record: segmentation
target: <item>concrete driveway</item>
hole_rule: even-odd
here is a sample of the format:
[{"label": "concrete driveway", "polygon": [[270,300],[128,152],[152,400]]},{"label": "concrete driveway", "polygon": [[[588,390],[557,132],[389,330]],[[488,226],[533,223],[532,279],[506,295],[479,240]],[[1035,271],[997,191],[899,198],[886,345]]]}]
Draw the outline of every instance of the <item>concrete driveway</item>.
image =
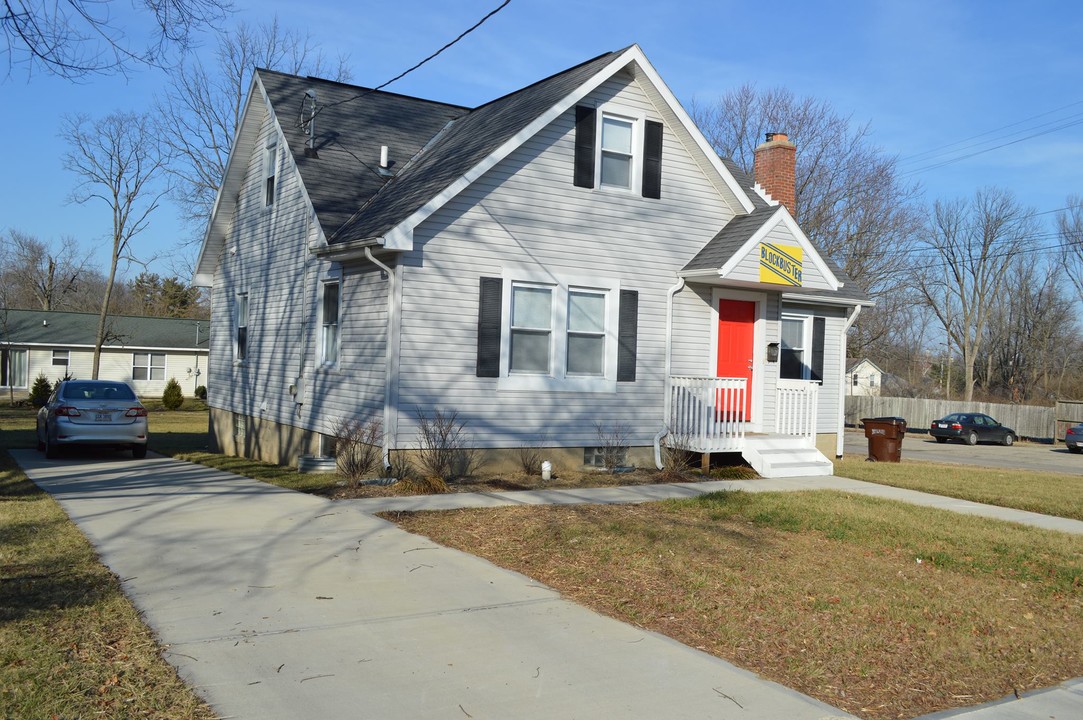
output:
[{"label": "concrete driveway", "polygon": [[[953,441],[943,444],[938,443],[926,433],[908,433],[903,440],[902,457],[906,459],[1012,469],[1039,470],[1083,475],[1083,455],[1069,453],[1063,443],[1047,444],[1020,442],[1008,447],[995,444],[979,444],[973,447]],[[848,430],[845,435],[844,451],[847,456],[864,457],[868,455],[868,440],[864,437],[863,430]]]},{"label": "concrete driveway", "polygon": [[278,488],[243,477],[165,458],[86,457],[49,461],[31,450],[11,453],[35,483],[54,495],[95,546],[166,648],[165,656],[222,717],[258,720],[320,718],[729,718],[814,720],[852,716],[673,640],[602,616],[568,601],[543,584],[465,553],[445,548],[350,506]]}]

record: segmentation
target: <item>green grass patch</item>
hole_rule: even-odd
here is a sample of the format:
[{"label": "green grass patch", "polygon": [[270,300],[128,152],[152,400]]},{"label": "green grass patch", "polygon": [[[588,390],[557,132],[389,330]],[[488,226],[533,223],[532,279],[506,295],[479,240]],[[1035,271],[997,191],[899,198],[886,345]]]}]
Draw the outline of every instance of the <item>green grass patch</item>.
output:
[{"label": "green grass patch", "polygon": [[873,463],[862,460],[846,458],[835,462],[835,475],[999,506],[1079,520],[1083,520],[1083,476],[1016,469],[1004,469],[911,461],[899,463]]}]

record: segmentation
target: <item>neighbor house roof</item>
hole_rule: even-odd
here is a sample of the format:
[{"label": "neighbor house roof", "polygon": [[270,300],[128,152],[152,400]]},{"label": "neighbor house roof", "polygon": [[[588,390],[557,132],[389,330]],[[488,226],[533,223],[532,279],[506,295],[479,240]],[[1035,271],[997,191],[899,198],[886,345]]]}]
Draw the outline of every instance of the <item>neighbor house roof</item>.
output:
[{"label": "neighbor house roof", "polygon": [[[90,313],[11,309],[0,313],[0,342],[24,345],[44,345],[61,347],[78,346],[94,347],[99,315]],[[208,320],[112,315],[107,318],[105,347],[176,350],[188,352],[206,352],[208,348],[209,324]]]}]

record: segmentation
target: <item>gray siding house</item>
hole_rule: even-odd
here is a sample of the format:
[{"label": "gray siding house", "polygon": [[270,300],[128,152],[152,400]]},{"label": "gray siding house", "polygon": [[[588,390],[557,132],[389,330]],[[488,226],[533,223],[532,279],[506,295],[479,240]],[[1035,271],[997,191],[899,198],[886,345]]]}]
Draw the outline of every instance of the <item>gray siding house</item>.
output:
[{"label": "gray siding house", "polygon": [[455,411],[492,462],[511,461],[519,447],[543,445],[557,468],[591,464],[601,429],[624,428],[630,441],[629,463],[655,463],[663,441],[700,453],[740,452],[764,475],[828,473],[840,453],[847,330],[868,300],[834,263],[817,251],[792,218],[795,146],[783,135],[772,136],[757,152],[757,182],[717,155],[636,45],[596,58],[474,109],[261,70],[256,73],[198,263],[194,284],[212,288],[210,407],[212,435],[222,451],[284,463],[322,452],[334,420],[377,418],[383,423],[387,455],[416,448],[418,412]]}]

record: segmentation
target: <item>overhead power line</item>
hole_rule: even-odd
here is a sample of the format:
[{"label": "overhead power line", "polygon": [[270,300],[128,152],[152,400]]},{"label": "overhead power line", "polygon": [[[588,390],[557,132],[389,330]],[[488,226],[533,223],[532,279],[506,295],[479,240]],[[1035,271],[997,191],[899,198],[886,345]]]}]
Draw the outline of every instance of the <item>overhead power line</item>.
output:
[{"label": "overhead power line", "polygon": [[473,25],[462,32],[455,38],[410,68],[381,84],[351,97],[331,103],[320,105],[315,112],[313,117],[317,116],[325,110],[329,108],[356,101],[385,88],[395,82],[407,76],[435,58],[456,44],[506,7],[512,0],[503,0],[500,5],[493,9]]}]

